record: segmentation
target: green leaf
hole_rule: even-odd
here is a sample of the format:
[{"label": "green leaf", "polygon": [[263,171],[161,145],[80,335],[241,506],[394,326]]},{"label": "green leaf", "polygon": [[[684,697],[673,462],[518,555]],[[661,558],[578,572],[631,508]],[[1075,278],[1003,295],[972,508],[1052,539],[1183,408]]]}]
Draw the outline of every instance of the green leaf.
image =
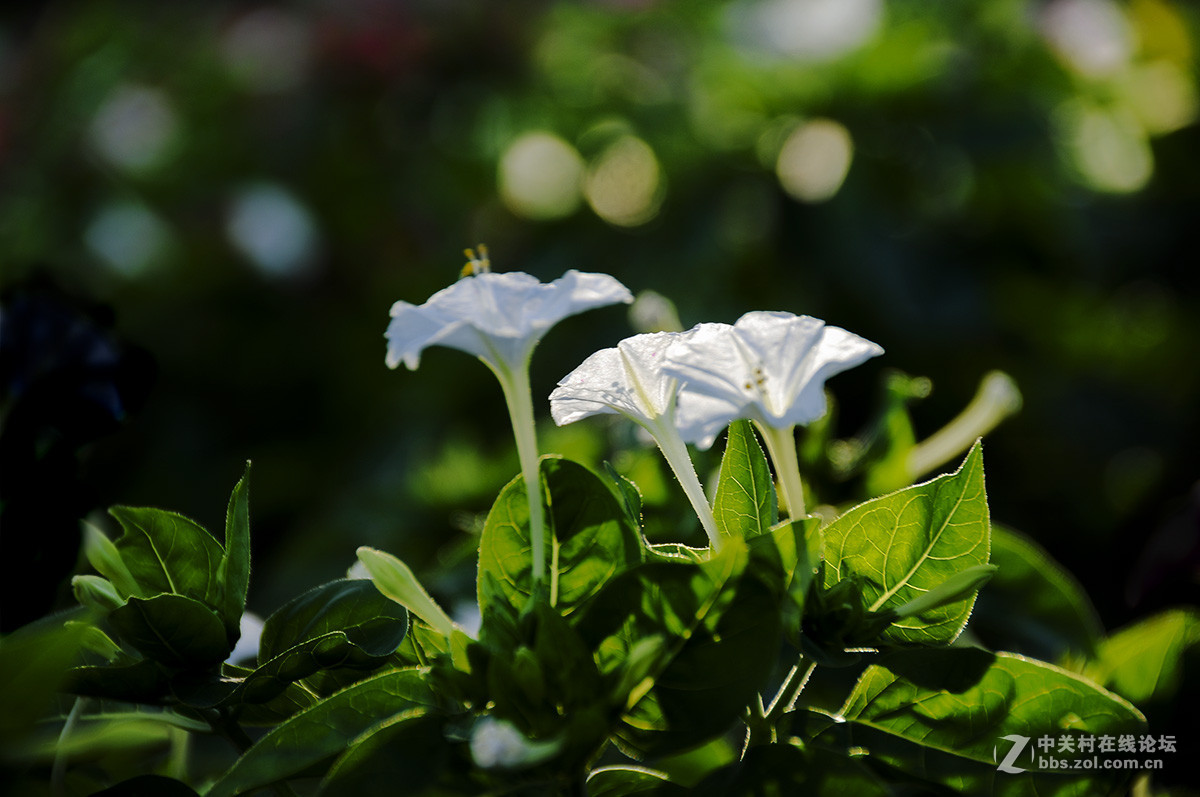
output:
[{"label": "green leaf", "polygon": [[551,689],[557,704],[568,713],[582,709],[595,700],[600,687],[600,678],[591,649],[584,643],[579,633],[554,609],[544,604],[536,604],[531,610],[532,630],[532,651],[538,667],[545,671],[544,683]]},{"label": "green leaf", "polygon": [[[819,518],[807,517],[796,520],[790,520],[771,528],[769,532],[749,541],[750,568],[779,594],[788,596],[790,605],[785,608],[785,613],[798,628],[806,594],[814,576],[813,570],[807,564],[815,559],[812,545],[820,541]],[[809,549],[807,557],[801,557],[806,545]]]},{"label": "green leaf", "polygon": [[1079,676],[1049,664],[1006,653],[993,654],[981,650],[964,648],[933,651],[902,651],[887,656],[864,672],[840,713],[846,719],[914,741],[926,747],[992,765],[996,763],[996,748],[1007,735],[1018,735],[1033,739],[1066,733],[1098,735],[1134,734],[1145,729],[1145,718],[1124,699]]},{"label": "green leaf", "polygon": [[691,563],[699,563],[707,560],[711,552],[708,547],[700,548],[693,547],[680,543],[649,544],[646,551],[648,561],[681,561]]},{"label": "green leaf", "polygon": [[243,476],[235,486],[230,498],[227,511],[225,533],[225,546],[217,571],[217,580],[222,596],[220,614],[231,637],[236,639],[240,632],[240,621],[244,611],[250,571],[250,540],[248,499],[250,466],[248,461]]},{"label": "green leaf", "polygon": [[[223,547],[204,528],[184,516],[159,509],[117,506],[110,509],[109,513],[125,531],[114,543],[122,561],[139,587],[138,592],[128,591],[125,596],[153,596],[164,593],[185,596],[214,609],[221,605],[220,586],[216,575],[224,555]],[[101,571],[121,590],[122,584],[110,574]]]},{"label": "green leaf", "polygon": [[778,521],[778,512],[773,481],[766,458],[755,436],[750,421],[737,420],[730,425],[724,454],[722,459],[713,510],[718,527],[723,534],[749,539],[769,532]]},{"label": "green leaf", "polygon": [[688,792],[681,786],[671,783],[665,773],[643,767],[629,766],[605,766],[592,771],[587,777],[587,794],[591,797],[625,797],[625,795],[643,795],[643,797],[667,797],[671,795],[683,795]]},{"label": "green leaf", "polygon": [[199,601],[176,594],[161,594],[149,599],[131,597],[125,605],[110,614],[110,622],[124,641],[130,644],[146,656],[168,666],[178,668],[201,668],[219,663],[227,657],[233,646],[229,641],[223,624],[213,611]]},{"label": "green leaf", "polygon": [[32,624],[6,635],[0,645],[0,723],[0,750],[24,741],[36,722],[52,704],[55,694],[68,677],[69,669],[79,655],[85,629],[79,625],[67,626],[56,624]]},{"label": "green leaf", "polygon": [[621,501],[622,505],[631,524],[636,528],[640,528],[642,524],[642,514],[641,510],[643,503],[641,491],[635,483],[618,472],[607,459],[603,464],[605,474],[609,476],[616,488],[617,494]]},{"label": "green leaf", "polygon": [[[381,594],[369,580],[337,580],[310,590],[281,607],[265,621],[260,641],[259,660],[263,662],[246,680],[242,690],[242,699],[256,703],[275,698],[288,685],[326,670],[342,669],[360,672],[382,666],[401,644],[408,628],[408,615],[404,608]],[[309,684],[319,692],[325,692],[338,684],[322,678]]]},{"label": "green leaf", "polygon": [[979,597],[971,621],[971,629],[992,648],[1021,652],[1044,660],[1061,662],[1065,657],[1091,657],[1104,631],[1088,596],[1073,576],[1031,539],[1001,526],[992,525],[990,561],[999,567],[998,572]]},{"label": "green leaf", "polygon": [[1131,700],[1140,703],[1163,703],[1175,697],[1183,680],[1185,655],[1200,646],[1200,614],[1191,608],[1169,610],[1145,619],[1119,631],[1100,643],[1095,660],[1089,663],[1085,671],[1086,675]]},{"label": "green leaf", "polygon": [[742,759],[712,773],[688,792],[696,797],[756,797],[760,795],[850,795],[857,797],[886,797],[895,793],[860,761],[847,757],[831,756],[827,754],[809,754],[790,744],[767,744],[749,748]]},{"label": "green leaf", "polygon": [[445,636],[449,636],[454,628],[454,624],[447,614],[431,597],[412,571],[404,562],[392,555],[363,545],[357,551],[357,557],[369,574],[377,589],[384,595],[403,606]]},{"label": "green leaf", "polygon": [[207,797],[226,797],[272,784],[330,761],[346,750],[347,743],[385,718],[408,711],[436,709],[438,702],[426,683],[427,670],[413,668],[385,672],[355,684],[295,715],[260,738],[207,793]]},{"label": "green leaf", "polygon": [[139,597],[147,597],[143,588],[133,576],[123,559],[120,551],[114,543],[97,528],[85,522],[84,527],[84,550],[89,563],[110,582],[122,597],[134,596]]},{"label": "green leaf", "polygon": [[[275,697],[265,702],[253,702],[247,698],[251,696],[239,691],[244,687],[245,679],[252,674],[255,670],[226,663],[222,667],[222,681],[227,682],[231,681],[234,688],[218,695],[218,700],[210,705],[219,705],[221,700],[234,705],[233,715],[237,722],[244,726],[275,726],[317,702],[320,698],[311,691],[296,684],[289,684]],[[254,696],[261,699],[262,694]]]},{"label": "green leaf", "polygon": [[178,780],[160,775],[141,775],[119,783],[112,787],[94,793],[93,797],[198,797],[197,792]]},{"label": "green leaf", "polygon": [[[989,548],[989,515],[984,484],[981,446],[977,442],[957,471],[860,505],[842,515],[824,530],[825,586],[827,590],[843,580],[858,579],[866,608],[874,613],[898,608],[967,569],[987,563]],[[964,628],[975,600],[974,592],[955,602],[935,607],[889,625],[879,637],[882,643],[940,645],[953,641]]]},{"label": "green leaf", "polygon": [[170,681],[168,674],[152,659],[144,659],[133,664],[116,666],[85,666],[73,668],[63,689],[67,693],[80,696],[114,700],[131,703],[160,704],[169,693]]},{"label": "green leaf", "polygon": [[419,619],[411,619],[409,631],[396,653],[396,660],[403,666],[428,666],[434,659],[446,655],[450,649],[450,642],[448,638]]},{"label": "green leaf", "polygon": [[297,645],[324,637],[331,633],[342,633],[351,644],[376,657],[390,655],[399,645],[407,628],[407,612],[378,591],[372,582],[360,579],[340,579],[314,588],[290,601],[266,619],[260,640],[260,658],[268,659],[292,649]]},{"label": "green leaf", "polygon": [[451,746],[445,734],[445,718],[422,709],[415,709],[395,715],[374,726],[355,739],[347,751],[336,760],[321,786],[320,793],[334,797],[342,795],[368,795],[390,790],[382,784],[403,785],[403,794],[415,796],[422,794],[442,777],[451,760]]},{"label": "green leaf", "polygon": [[957,602],[976,593],[991,579],[998,568],[992,564],[984,564],[971,567],[961,571],[948,578],[929,591],[919,595],[906,603],[894,609],[895,618],[902,619],[927,613],[931,610]]},{"label": "green leaf", "polygon": [[[742,574],[733,540],[719,556],[702,565],[661,561],[644,564],[612,581],[580,619],[578,627],[586,643],[596,652],[602,674],[620,676],[623,669],[634,664],[645,674],[629,695],[616,696],[628,709],[615,735],[622,748],[633,755],[663,754],[688,748],[726,730],[765,682],[775,664],[781,633],[779,603],[771,590],[752,574]],[[657,636],[664,641],[657,661],[647,662],[639,642]]]},{"label": "green leaf", "polygon": [[[1098,782],[1061,773],[1028,772],[1016,775],[999,771],[997,763],[1008,753],[1012,741],[1002,740],[996,745],[994,759],[986,762],[970,759],[937,749],[874,727],[815,710],[800,710],[784,716],[793,737],[804,739],[808,748],[831,757],[850,755],[880,774],[904,794],[943,794],[988,795],[992,797],[1095,797],[1120,794]],[[1023,766],[1028,758],[1027,753],[1017,765]]]},{"label": "green leaf", "polygon": [[[546,528],[550,573],[551,602],[564,614],[569,614],[595,595],[610,579],[643,560],[642,540],[638,528],[632,523],[622,503],[602,479],[580,464],[555,457],[543,457],[540,466],[549,499]],[[485,577],[489,575],[512,606],[518,610],[526,604],[532,591],[528,506],[523,478],[517,477],[504,488],[487,517],[480,544],[478,597],[481,609],[485,614],[496,591],[483,588]]]}]

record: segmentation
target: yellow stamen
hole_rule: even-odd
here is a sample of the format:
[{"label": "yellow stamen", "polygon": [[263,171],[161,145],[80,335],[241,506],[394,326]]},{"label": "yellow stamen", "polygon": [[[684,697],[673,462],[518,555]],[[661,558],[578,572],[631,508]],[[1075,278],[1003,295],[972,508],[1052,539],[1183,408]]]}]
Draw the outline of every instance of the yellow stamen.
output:
[{"label": "yellow stamen", "polygon": [[464,254],[468,258],[468,262],[464,266],[460,273],[460,277],[472,276],[488,272],[491,270],[487,246],[481,243],[477,245],[478,251],[478,256],[475,250],[468,248],[464,250]]}]

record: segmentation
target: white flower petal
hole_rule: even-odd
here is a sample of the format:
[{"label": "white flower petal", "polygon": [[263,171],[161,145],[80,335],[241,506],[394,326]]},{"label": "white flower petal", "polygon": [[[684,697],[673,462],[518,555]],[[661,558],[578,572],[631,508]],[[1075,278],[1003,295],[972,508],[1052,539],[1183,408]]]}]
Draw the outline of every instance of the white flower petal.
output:
[{"label": "white flower petal", "polygon": [[552,417],[558,425],[564,425],[594,414],[621,413],[644,425],[651,424],[669,412],[678,388],[677,381],[662,372],[668,348],[685,333],[659,332],[633,336],[622,341],[615,347],[596,352],[562,380],[550,396]]},{"label": "white flower petal", "polygon": [[755,312],[744,315],[735,325],[701,324],[671,349],[666,371],[684,384],[679,396],[676,420],[684,439],[706,448],[725,425],[735,418],[747,418],[778,429],[812,422],[825,414],[824,382],[832,376],[883,352],[881,347],[858,336],[814,318],[779,312]]},{"label": "white flower petal", "polygon": [[627,414],[639,410],[628,397],[628,389],[623,385],[624,371],[617,348],[609,348],[595,352],[562,380],[550,395],[551,415],[557,425],[562,426],[592,415],[618,413],[618,407]]},{"label": "white flower petal", "polygon": [[727,427],[731,420],[742,416],[740,406],[731,402],[727,399],[700,393],[693,393],[681,391],[675,415],[675,422],[682,439],[702,450],[710,448],[719,434]]},{"label": "white flower petal", "polygon": [[884,351],[881,346],[839,327],[825,326],[820,340],[807,361],[805,371],[800,375],[801,387],[788,420],[796,424],[808,424],[823,416],[826,411],[824,384],[830,377],[863,363],[870,358],[881,355]]},{"label": "white flower petal", "polygon": [[629,304],[633,302],[633,294],[621,283],[608,274],[582,272],[572,269],[547,286],[540,286],[529,310],[530,323],[533,328],[547,329],[566,317],[597,307],[620,303]]},{"label": "white flower petal", "polygon": [[632,302],[632,294],[618,281],[609,275],[586,273],[570,270],[560,279],[545,285],[529,274],[517,272],[499,274],[488,272],[466,277],[433,295],[425,304],[418,306],[402,301],[393,305],[386,335],[388,342],[386,362],[393,369],[403,362],[410,370],[418,367],[421,351],[435,344],[458,349],[477,356],[496,366],[514,367],[521,364],[547,330],[565,317],[596,307],[621,302]]},{"label": "white flower petal", "polygon": [[264,628],[264,620],[256,614],[249,612],[244,612],[239,622],[240,636],[234,648],[230,653],[226,661],[231,664],[237,664],[253,660],[258,655],[262,633]]}]

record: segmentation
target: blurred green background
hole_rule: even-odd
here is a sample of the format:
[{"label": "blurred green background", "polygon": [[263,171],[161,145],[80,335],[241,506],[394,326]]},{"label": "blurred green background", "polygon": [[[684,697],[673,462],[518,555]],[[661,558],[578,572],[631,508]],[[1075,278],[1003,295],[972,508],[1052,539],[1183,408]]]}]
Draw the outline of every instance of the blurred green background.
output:
[{"label": "blurred green background", "polygon": [[[1200,498],[1197,493],[1200,313],[1194,230],[1200,219],[1196,6],[1172,0],[1019,0],[933,5],[902,0],[632,0],[471,2],[456,0],[163,4],[99,1],[32,4],[0,21],[0,287],[3,294],[3,561],[9,572],[44,572],[39,599],[4,597],[5,627],[46,610],[75,559],[79,516],[115,502],[171,507],[217,530],[244,460],[253,459],[252,512],[257,562],[249,603],[264,615],[301,590],[344,573],[362,543],[404,556],[448,602],[471,597],[473,534],[498,488],[518,471],[500,390],[486,369],[457,351],[431,350],[416,373],[385,369],[383,334],[393,300],[420,302],[458,277],[462,247],[487,242],[496,270],[526,270],[548,281],[569,268],[612,273],[635,292],[653,290],[675,301],[684,327],[767,308],[815,315],[883,344],[888,354],[834,380],[840,434],[851,435],[871,415],[885,368],[931,377],[935,392],[912,410],[919,436],[934,433],[968,402],[985,371],[1000,367],[1020,384],[1025,408],[990,436],[985,450],[993,517],[1035,537],[1084,582],[1109,627],[1195,596],[1200,554]],[[535,353],[532,382],[540,397],[588,354],[634,332],[624,308],[606,308],[564,321]],[[542,433],[542,448],[597,461],[634,436],[625,426],[587,423]],[[618,462],[643,483],[654,524],[692,534],[685,507],[672,503],[653,457]]]}]

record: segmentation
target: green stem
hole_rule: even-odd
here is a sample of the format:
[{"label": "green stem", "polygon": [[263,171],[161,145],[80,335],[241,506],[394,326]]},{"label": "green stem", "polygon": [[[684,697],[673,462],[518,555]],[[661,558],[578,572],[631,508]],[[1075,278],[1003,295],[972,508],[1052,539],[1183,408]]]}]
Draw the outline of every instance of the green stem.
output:
[{"label": "green stem", "polygon": [[774,428],[756,421],[755,424],[763,438],[780,482],[782,495],[789,517],[794,520],[805,515],[805,503],[794,435],[794,426],[783,428]]},{"label": "green stem", "polygon": [[742,758],[749,748],[757,745],[770,743],[775,740],[774,730],[767,721],[762,701],[761,694],[756,693],[754,698],[744,712],[743,721],[747,723],[748,731],[742,753]]},{"label": "green stem", "polygon": [[709,539],[710,545],[714,552],[720,550],[721,539],[714,515],[685,444],[673,422],[669,419],[664,423],[659,423],[647,428],[657,443],[659,448],[694,509]]},{"label": "green stem", "polygon": [[809,662],[805,668],[805,660],[802,656],[789,672],[775,697],[766,711],[766,720],[772,727],[774,734],[774,725],[784,713],[793,709],[797,698],[816,666],[816,662]]},{"label": "green stem", "polygon": [[535,585],[541,582],[545,574],[545,522],[540,480],[537,443],[527,360],[522,366],[513,369],[493,367],[503,389],[513,428],[528,500],[532,554],[532,578]]}]

